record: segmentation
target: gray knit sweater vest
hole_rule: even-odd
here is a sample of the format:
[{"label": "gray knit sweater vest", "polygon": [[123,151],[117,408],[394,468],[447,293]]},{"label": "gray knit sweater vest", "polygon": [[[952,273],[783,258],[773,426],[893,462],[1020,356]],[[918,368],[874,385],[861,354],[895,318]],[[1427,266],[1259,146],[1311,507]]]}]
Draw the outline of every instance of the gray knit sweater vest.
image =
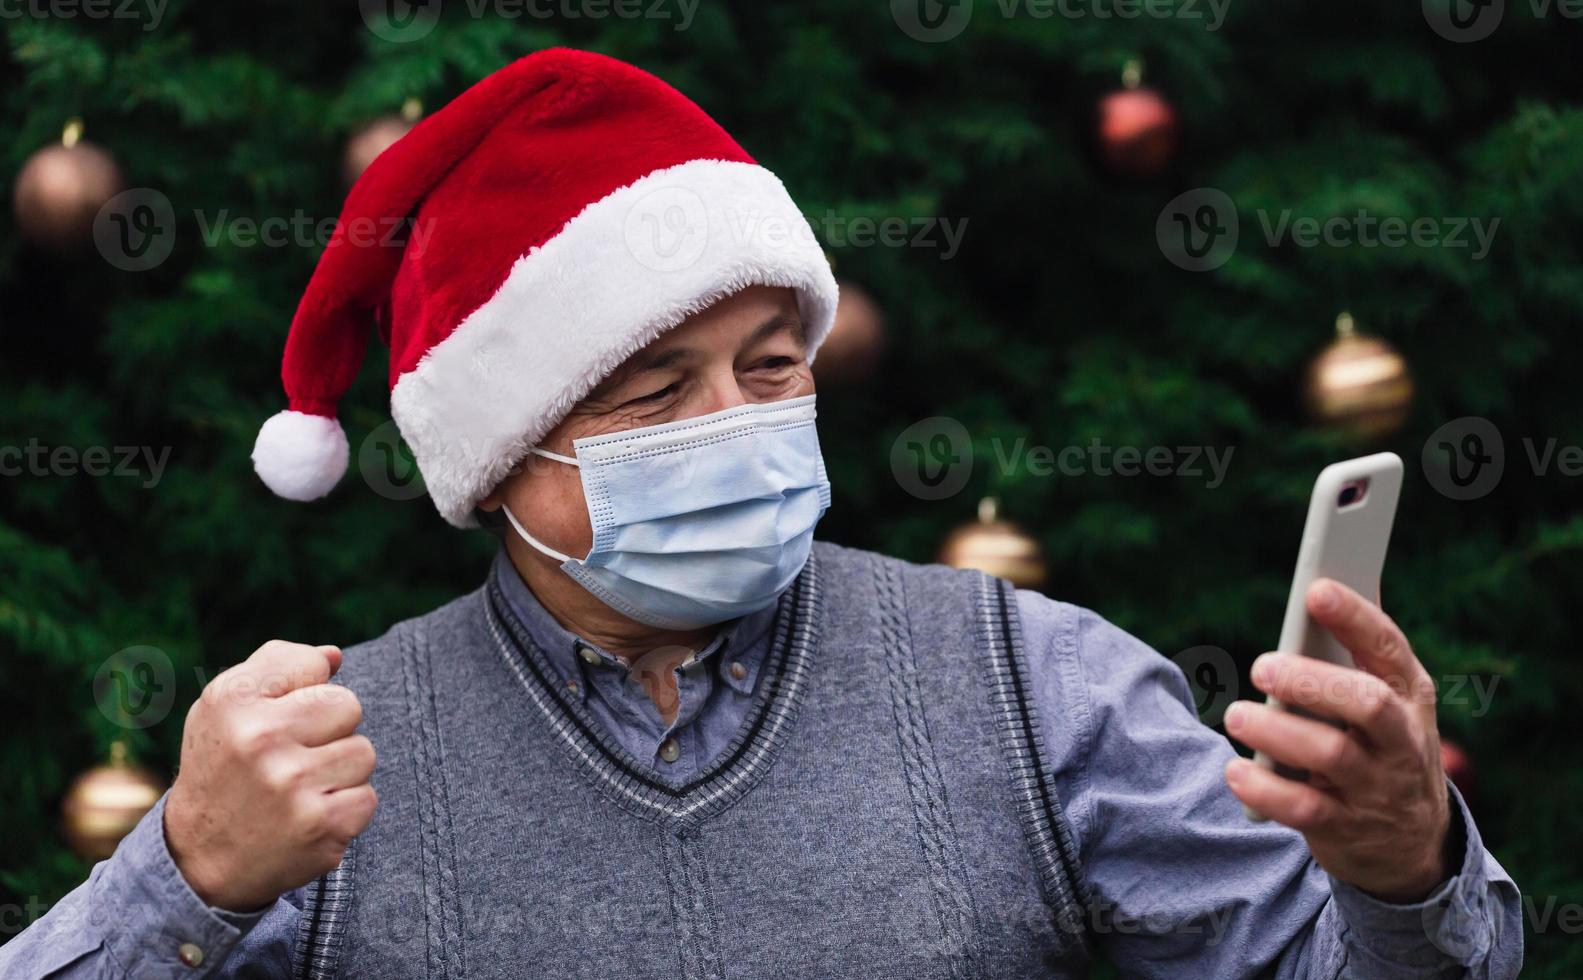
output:
[{"label": "gray knit sweater vest", "polygon": [[743,728],[721,757],[688,782],[672,781],[622,752],[562,690],[493,583],[347,652],[338,679],[358,692],[378,755],[376,816],[337,870],[309,888],[297,949],[297,976],[364,978],[865,978],[1065,977],[1085,974],[1090,951],[1082,927],[1081,877],[1070,834],[1044,768],[1010,585],[975,573],[918,565],[820,544],[803,574],[779,602],[772,644]]}]

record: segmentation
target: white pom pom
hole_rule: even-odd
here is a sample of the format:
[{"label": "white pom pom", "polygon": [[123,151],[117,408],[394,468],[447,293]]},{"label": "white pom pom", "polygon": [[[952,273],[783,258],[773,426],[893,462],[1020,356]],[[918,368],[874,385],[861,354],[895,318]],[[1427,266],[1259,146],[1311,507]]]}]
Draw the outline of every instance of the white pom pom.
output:
[{"label": "white pom pom", "polygon": [[297,501],[309,501],[325,496],[336,484],[348,467],[349,449],[347,437],[336,419],[288,410],[274,415],[260,428],[252,455],[255,469],[265,484],[278,496]]}]

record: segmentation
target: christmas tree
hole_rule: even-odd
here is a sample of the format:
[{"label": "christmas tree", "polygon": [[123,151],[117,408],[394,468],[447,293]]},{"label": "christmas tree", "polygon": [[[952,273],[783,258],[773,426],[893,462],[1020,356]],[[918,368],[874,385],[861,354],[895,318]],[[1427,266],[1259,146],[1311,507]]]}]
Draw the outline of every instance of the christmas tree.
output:
[{"label": "christmas tree", "polygon": [[[1568,372],[1583,362],[1583,269],[1574,221],[1583,217],[1583,113],[1576,105],[1577,24],[1557,5],[1390,4],[1338,9],[1334,4],[885,2],[562,4],[379,5],[143,3],[30,7],[2,20],[0,167],[9,188],[72,121],[113,163],[168,231],[155,258],[116,251],[112,224],[75,249],[42,242],[24,207],[0,209],[0,596],[0,940],[16,932],[88,873],[60,830],[59,807],[74,776],[122,750],[168,776],[178,759],[183,712],[207,680],[272,637],[352,644],[477,584],[495,541],[449,529],[429,507],[388,416],[383,352],[376,347],[343,411],[353,470],[329,499],[305,507],[274,499],[250,471],[256,427],[282,405],[276,369],[287,325],[344,195],[348,143],[374,121],[437,106],[516,56],[561,43],[603,51],[654,71],[706,107],[793,191],[845,281],[861,286],[884,313],[885,350],[871,369],[821,392],[821,434],[836,497],[820,536],[921,561],[989,495],[1043,547],[1050,595],[1092,607],[1170,656],[1209,644],[1237,666],[1214,681],[1249,696],[1245,667],[1276,639],[1310,484],[1324,463],[1375,449],[1399,452],[1409,469],[1382,597],[1442,686],[1441,727],[1478,766],[1475,812],[1487,844],[1525,890],[1529,976],[1568,977],[1583,973],[1583,947],[1568,941],[1583,891],[1583,865],[1561,838],[1583,802],[1583,769],[1573,763],[1583,682],[1568,603],[1583,587],[1583,406]],[[1405,361],[1415,395],[1368,435],[1304,411],[1305,374],[1344,309]],[[1168,126],[1131,147],[1097,106],[1127,82],[1154,94]],[[1462,449],[1502,462],[1498,484],[1466,490]],[[917,481],[918,467],[947,467],[948,493]]]}]

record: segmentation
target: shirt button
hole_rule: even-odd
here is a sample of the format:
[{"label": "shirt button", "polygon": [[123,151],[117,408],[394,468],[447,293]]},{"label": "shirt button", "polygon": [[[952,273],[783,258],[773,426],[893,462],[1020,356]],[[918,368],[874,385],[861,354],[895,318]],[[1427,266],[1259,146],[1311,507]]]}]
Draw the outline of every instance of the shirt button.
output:
[{"label": "shirt button", "polygon": [[198,945],[189,942],[181,944],[178,950],[178,958],[186,967],[197,968],[202,964],[204,959],[204,952]]},{"label": "shirt button", "polygon": [[579,646],[578,651],[579,655],[585,662],[591,666],[595,666],[599,665],[601,661],[597,652],[592,648],[588,646]]},{"label": "shirt button", "polygon": [[745,679],[747,675],[747,669],[741,662],[732,662],[729,667],[730,676],[739,681]]},{"label": "shirt button", "polygon": [[667,763],[674,763],[680,757],[680,747],[678,741],[673,737],[667,737],[661,743],[659,749],[660,758]]},{"label": "shirt button", "polygon": [[565,685],[568,691],[574,695],[578,693],[579,689],[579,683],[574,679],[567,679]]}]

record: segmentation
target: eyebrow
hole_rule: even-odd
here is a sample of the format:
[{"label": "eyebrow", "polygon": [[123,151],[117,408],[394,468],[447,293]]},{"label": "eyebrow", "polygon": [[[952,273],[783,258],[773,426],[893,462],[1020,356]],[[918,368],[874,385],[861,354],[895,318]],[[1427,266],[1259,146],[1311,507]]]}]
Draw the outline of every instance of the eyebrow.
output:
[{"label": "eyebrow", "polygon": [[[683,346],[648,353],[640,352],[627,362],[621,371],[596,388],[592,394],[604,394],[645,373],[672,368],[682,362],[695,359],[699,353],[696,348]],[[762,342],[782,332],[796,331],[806,336],[805,326],[797,313],[785,311],[774,315],[756,327],[742,346],[748,347]]]},{"label": "eyebrow", "polygon": [[678,347],[646,354],[640,352],[629,364],[624,377],[631,377],[644,372],[660,370],[674,366],[679,362],[693,358],[696,354],[695,349],[687,347]]},{"label": "eyebrow", "polygon": [[782,332],[795,331],[801,333],[806,342],[806,331],[802,319],[797,313],[785,311],[771,317],[754,330],[743,346],[752,346]]}]

